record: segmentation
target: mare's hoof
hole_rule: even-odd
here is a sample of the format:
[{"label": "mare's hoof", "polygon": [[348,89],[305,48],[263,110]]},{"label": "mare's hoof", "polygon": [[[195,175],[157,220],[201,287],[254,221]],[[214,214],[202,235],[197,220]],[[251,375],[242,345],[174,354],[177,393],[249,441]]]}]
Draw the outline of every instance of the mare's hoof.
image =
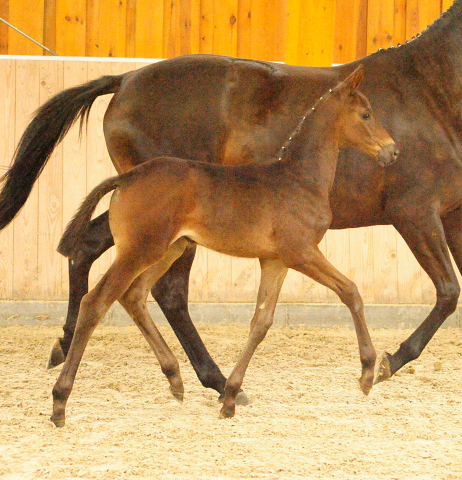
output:
[{"label": "mare's hoof", "polygon": [[58,428],[64,427],[65,423],[65,417],[62,417],[56,418],[53,414],[50,418],[51,422]]},{"label": "mare's hoof", "polygon": [[65,356],[60,343],[60,339],[56,339],[56,340],[52,347],[48,361],[46,367],[47,369],[51,369],[65,362]]},{"label": "mare's hoof", "polygon": [[390,364],[389,359],[391,355],[385,351],[378,360],[377,365],[375,376],[374,384],[376,384],[386,380],[389,380],[392,376]]},{"label": "mare's hoof", "polygon": [[[237,395],[236,398],[236,405],[243,406],[247,406],[251,404],[251,402],[243,390],[240,390]],[[223,404],[224,398],[224,393],[219,395],[218,401]]]},{"label": "mare's hoof", "polygon": [[184,392],[179,392],[173,391],[170,387],[170,391],[173,396],[179,403],[183,403],[184,397]]}]

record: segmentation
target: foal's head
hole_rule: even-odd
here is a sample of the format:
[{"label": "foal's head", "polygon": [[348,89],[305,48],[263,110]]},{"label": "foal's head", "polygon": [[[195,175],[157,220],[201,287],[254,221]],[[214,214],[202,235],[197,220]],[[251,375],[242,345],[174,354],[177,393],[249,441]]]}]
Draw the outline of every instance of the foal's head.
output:
[{"label": "foal's head", "polygon": [[341,148],[350,147],[354,147],[375,158],[381,166],[388,165],[394,163],[397,158],[399,152],[394,142],[375,115],[368,100],[365,95],[358,91],[357,89],[363,78],[363,70],[361,65],[358,68],[332,90],[332,97],[341,103],[340,125],[340,140],[339,144]]}]

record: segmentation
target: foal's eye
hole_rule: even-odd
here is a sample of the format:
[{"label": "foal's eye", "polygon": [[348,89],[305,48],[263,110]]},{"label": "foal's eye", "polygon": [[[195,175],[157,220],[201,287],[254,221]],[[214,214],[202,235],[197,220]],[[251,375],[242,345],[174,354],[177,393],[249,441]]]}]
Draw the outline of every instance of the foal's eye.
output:
[{"label": "foal's eye", "polygon": [[368,120],[372,117],[371,116],[370,112],[366,112],[362,114],[362,119],[364,120]]}]

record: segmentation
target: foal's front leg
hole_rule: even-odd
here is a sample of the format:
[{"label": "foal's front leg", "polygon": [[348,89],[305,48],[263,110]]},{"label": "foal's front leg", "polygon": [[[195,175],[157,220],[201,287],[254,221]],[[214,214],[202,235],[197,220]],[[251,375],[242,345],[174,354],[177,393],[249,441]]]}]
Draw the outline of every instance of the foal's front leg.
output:
[{"label": "foal's front leg", "polygon": [[364,308],[362,299],[355,284],[341,273],[333,266],[328,262],[316,245],[303,253],[297,260],[288,262],[288,265],[292,268],[299,271],[332,290],[339,296],[341,300],[349,309],[353,318],[359,349],[362,368],[362,374],[359,381],[362,391],[367,395],[372,387],[374,378],[374,370],[376,358],[376,353],[366,325],[364,313]]},{"label": "foal's front leg", "polygon": [[236,398],[243,381],[246,370],[257,347],[264,338],[273,321],[274,312],[279,294],[279,293],[288,270],[280,260],[261,260],[261,281],[259,289],[255,313],[250,326],[249,339],[242,353],[228,379],[225,386],[225,395],[223,404],[220,414],[221,417],[228,418],[233,417],[235,413]]}]

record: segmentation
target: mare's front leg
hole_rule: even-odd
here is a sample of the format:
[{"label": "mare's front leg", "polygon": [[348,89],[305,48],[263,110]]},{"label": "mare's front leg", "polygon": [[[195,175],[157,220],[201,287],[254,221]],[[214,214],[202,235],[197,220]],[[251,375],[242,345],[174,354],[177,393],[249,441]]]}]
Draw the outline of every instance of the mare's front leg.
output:
[{"label": "mare's front leg", "polygon": [[242,385],[243,379],[247,368],[256,349],[266,335],[268,330],[273,322],[274,312],[279,294],[288,269],[279,259],[274,260],[260,260],[261,268],[261,281],[258,294],[256,308],[250,327],[249,339],[244,349],[226,383],[225,388],[225,395],[223,405],[220,413],[220,417],[229,418],[235,415],[236,398]]},{"label": "mare's front leg", "polygon": [[114,244],[113,238],[109,226],[108,213],[107,211],[91,221],[89,230],[79,245],[79,251],[74,257],[69,259],[69,300],[67,316],[63,328],[65,337],[57,339],[51,350],[47,366],[50,369],[64,362],[70,347],[74,333],[81,303],[83,296],[88,293],[88,282],[89,272],[92,265],[100,256]]},{"label": "mare's front leg", "polygon": [[125,261],[116,259],[108,271],[91,291],[82,299],[81,306],[72,343],[62,369],[53,390],[53,413],[50,420],[59,428],[65,425],[65,408],[72,389],[77,371],[87,343],[92,333],[113,303],[122,296],[142,269],[135,265],[131,258]]},{"label": "mare's front leg", "polygon": [[172,395],[178,400],[182,402],[184,395],[184,387],[180,372],[179,363],[156,327],[149,314],[146,304],[146,300],[151,287],[169,268],[174,261],[184,252],[187,243],[183,238],[171,246],[163,259],[148,269],[135,279],[129,288],[119,300],[120,303],[131,317],[146,339],[159,362],[162,371],[169,382]]},{"label": "mare's front leg", "polygon": [[460,220],[462,216],[460,211],[455,211],[444,220],[444,230],[438,213],[430,206],[422,211],[417,210],[420,206],[416,205],[416,211],[409,211],[409,209],[400,213],[400,218],[394,219],[393,223],[406,242],[421,266],[429,276],[436,288],[436,304],[422,324],[403,342],[394,354],[384,353],[380,360],[376,383],[388,379],[407,363],[419,357],[425,347],[448,316],[455,311],[460,292],[460,288],[451,262],[445,236],[446,231],[455,259],[456,257],[460,269],[462,255],[461,228]]},{"label": "mare's front leg", "polygon": [[374,370],[376,358],[376,353],[365,322],[364,309],[363,302],[356,285],[328,262],[316,245],[306,251],[297,259],[288,260],[287,265],[294,269],[299,271],[332,290],[338,295],[341,300],[350,310],[353,320],[357,337],[362,367],[362,372],[359,382],[362,392],[367,395],[372,387],[374,378]]}]

